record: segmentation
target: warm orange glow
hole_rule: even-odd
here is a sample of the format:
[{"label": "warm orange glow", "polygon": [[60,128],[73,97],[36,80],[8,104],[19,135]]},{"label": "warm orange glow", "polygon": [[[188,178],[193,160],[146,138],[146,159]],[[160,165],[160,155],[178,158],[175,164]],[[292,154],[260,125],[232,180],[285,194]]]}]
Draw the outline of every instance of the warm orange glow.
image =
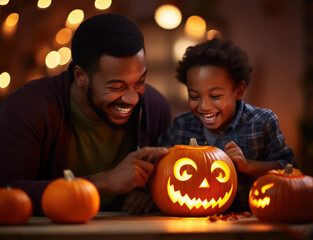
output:
[{"label": "warm orange glow", "polygon": [[182,18],[182,16],[181,12],[176,6],[169,4],[164,4],[166,5],[162,5],[156,9],[154,17],[157,24],[161,27],[165,29],[173,29],[179,26],[181,22]]},{"label": "warm orange glow", "polygon": [[[182,59],[183,55],[184,54],[187,47],[195,45],[198,42],[188,38],[179,38],[174,44],[173,50],[173,54],[175,61],[178,61]],[[185,89],[183,89],[183,93],[187,95]]]},{"label": "warm orange glow", "polygon": [[61,45],[67,44],[71,40],[72,36],[72,30],[68,28],[64,28],[60,30],[59,30],[57,34],[56,35],[56,42]]},{"label": "warm orange glow", "polygon": [[83,10],[79,9],[76,9],[72,11],[71,12],[68,16],[66,22],[66,27],[73,29],[76,29],[81,22],[82,22],[84,18],[84,14]]},{"label": "warm orange glow", "polygon": [[[206,209],[210,207],[214,208],[219,204],[219,208],[226,204],[229,199],[232,193],[233,185],[230,190],[230,191],[225,193],[224,198],[220,197],[216,200],[213,198],[209,200],[209,199],[192,198],[192,199],[186,194],[182,197],[180,190],[175,190],[173,185],[170,182],[171,178],[169,176],[167,187],[167,191],[169,196],[173,203],[179,202],[182,207],[185,204],[190,210],[195,207],[198,210],[202,205]],[[192,159],[184,157],[186,158],[181,158],[175,162],[173,169],[173,173],[176,179],[180,181],[185,181],[189,180],[192,176],[192,174],[188,174],[185,169],[181,175],[181,167],[188,165],[192,167],[197,171],[198,169],[196,163]],[[223,161],[218,160],[212,163],[211,170],[211,174],[217,169],[221,169],[224,173],[224,175],[220,172],[219,176],[215,178],[220,182],[224,183],[228,181],[230,177],[230,169],[227,163]],[[210,186],[206,178],[205,177],[198,188],[209,188]]]},{"label": "warm orange glow", "polygon": [[270,197],[265,197],[262,199],[256,199],[252,197],[252,199],[250,196],[249,202],[250,200],[250,204],[251,206],[259,208],[259,207],[264,208],[270,204]]},{"label": "warm orange glow", "polygon": [[7,5],[9,2],[9,0],[0,0],[0,5]]},{"label": "warm orange glow", "polygon": [[208,182],[206,178],[204,178],[204,179],[200,185],[199,188],[209,188],[210,187]]},{"label": "warm orange glow", "polygon": [[176,145],[177,148],[185,149],[196,150],[194,149],[199,150],[204,150],[212,148],[211,146],[197,146],[181,145]]},{"label": "warm orange glow", "polygon": [[50,51],[46,57],[45,62],[47,67],[51,69],[55,68],[56,67],[60,64],[60,58],[61,60],[60,54],[56,51],[51,51],[51,53]]},{"label": "warm orange glow", "polygon": [[8,72],[4,72],[0,74],[0,88],[5,88],[9,86],[11,77],[10,76]]},{"label": "warm orange glow", "polygon": [[41,9],[48,8],[51,4],[52,0],[38,0],[37,5],[38,8],[43,8]]},{"label": "warm orange glow", "polygon": [[[260,193],[259,192],[257,189],[253,190],[251,189],[249,196],[249,200],[250,206],[258,208],[264,208],[270,204],[270,197],[266,196],[263,198],[256,198],[253,196],[259,196]],[[261,191],[264,195],[266,191],[271,188],[274,187],[275,184],[274,183],[270,183],[261,187]]]},{"label": "warm orange glow", "polygon": [[268,184],[264,185],[261,189],[261,192],[264,194],[268,189],[272,188],[275,184],[273,183]]},{"label": "warm orange glow", "polygon": [[226,192],[223,198],[219,197],[220,198],[216,200],[213,198],[209,200],[205,199],[206,200],[202,200],[199,198],[196,199],[195,197],[191,199],[188,195],[189,194],[184,194],[186,195],[182,196],[180,190],[175,190],[173,185],[170,184],[171,178],[168,179],[167,190],[168,194],[172,202],[174,203],[178,202],[182,207],[185,204],[190,210],[194,208],[198,209],[202,206],[205,210],[206,209],[210,207],[214,208],[218,205],[219,209],[220,208],[227,203],[229,199],[232,194],[233,188],[233,184],[229,192]]},{"label": "warm orange glow", "polygon": [[210,40],[211,40],[215,37],[221,38],[221,34],[218,30],[212,29],[208,31],[207,34],[207,39]]},{"label": "warm orange glow", "polygon": [[190,165],[197,170],[197,166],[195,162],[189,158],[182,158],[176,161],[174,166],[173,169],[174,176],[180,181],[185,181],[191,178],[193,176],[189,174],[188,174],[186,170],[181,174],[180,173],[181,166],[182,167],[186,165]]},{"label": "warm orange glow", "polygon": [[17,13],[11,13],[6,19],[3,24],[2,27],[3,34],[8,37],[12,36],[15,33],[16,29],[19,19],[19,14]]},{"label": "warm orange glow", "polygon": [[17,25],[19,18],[19,14],[17,13],[11,13],[6,19],[5,24],[10,27],[12,27],[16,25]]},{"label": "warm orange glow", "polygon": [[95,3],[94,4],[97,9],[102,10],[108,9],[111,5],[112,4],[112,0],[95,0]]},{"label": "warm orange glow", "polygon": [[221,160],[213,162],[212,166],[211,167],[211,172],[212,174],[214,170],[220,168],[218,169],[224,170],[222,171],[226,174],[224,176],[220,173],[218,177],[216,178],[219,182],[224,183],[228,181],[230,177],[230,169],[227,163],[223,161],[219,161]]},{"label": "warm orange glow", "polygon": [[187,20],[185,26],[185,32],[188,36],[196,38],[201,38],[205,35],[206,29],[206,23],[204,19],[202,17],[194,15],[195,16],[190,16]]},{"label": "warm orange glow", "polygon": [[71,57],[71,50],[67,47],[63,47],[59,49],[58,52],[60,56],[60,63],[58,64],[63,65],[64,65],[68,63],[70,61]]}]

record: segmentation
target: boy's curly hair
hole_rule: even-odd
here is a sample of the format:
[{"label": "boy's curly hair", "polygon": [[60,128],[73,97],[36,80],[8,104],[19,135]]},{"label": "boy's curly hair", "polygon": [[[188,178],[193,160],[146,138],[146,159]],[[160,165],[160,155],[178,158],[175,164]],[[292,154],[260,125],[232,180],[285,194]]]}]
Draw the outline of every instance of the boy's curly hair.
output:
[{"label": "boy's curly hair", "polygon": [[228,73],[230,77],[234,82],[237,87],[241,81],[245,81],[247,87],[250,80],[250,73],[253,71],[249,64],[247,54],[242,49],[235,45],[229,40],[225,40],[218,38],[214,38],[204,42],[187,48],[182,60],[178,64],[176,71],[177,73],[176,78],[181,82],[187,86],[187,72],[191,67],[198,66],[207,65],[211,65],[224,68]]}]

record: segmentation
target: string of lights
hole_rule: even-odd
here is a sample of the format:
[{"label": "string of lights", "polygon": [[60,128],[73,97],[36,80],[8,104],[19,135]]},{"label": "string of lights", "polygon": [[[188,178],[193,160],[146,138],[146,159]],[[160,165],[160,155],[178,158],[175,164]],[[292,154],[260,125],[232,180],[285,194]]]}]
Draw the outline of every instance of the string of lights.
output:
[{"label": "string of lights", "polygon": [[[43,48],[39,49],[36,58],[36,62],[42,65],[44,61],[46,69],[54,69],[59,66],[63,66],[67,64],[71,61],[71,57],[70,42],[74,32],[79,25],[85,18],[85,14],[83,9],[73,9],[68,15],[65,21],[63,28],[59,29],[55,35],[55,41],[59,47],[58,49],[53,49]],[[196,41],[205,37],[209,39],[221,34],[218,30],[212,29],[207,32],[207,27],[205,19],[200,16],[194,15],[186,19],[184,27],[184,33],[188,38],[177,40],[173,50],[177,52]],[[162,4],[156,8],[154,14],[154,19],[158,26],[164,29],[171,30],[176,28],[182,24],[182,20],[183,18],[181,10],[176,6],[172,4]],[[17,29],[19,22],[22,21],[18,12],[13,12],[6,16],[6,17],[2,24],[2,35],[8,39],[13,37]],[[0,90],[9,87],[11,80],[11,76],[9,72],[5,71],[0,74]],[[100,11],[109,9],[112,4],[112,0],[94,0],[94,7]],[[53,0],[37,0],[37,6],[38,10],[46,9],[52,6]],[[10,4],[10,0],[0,0],[0,7]]]}]

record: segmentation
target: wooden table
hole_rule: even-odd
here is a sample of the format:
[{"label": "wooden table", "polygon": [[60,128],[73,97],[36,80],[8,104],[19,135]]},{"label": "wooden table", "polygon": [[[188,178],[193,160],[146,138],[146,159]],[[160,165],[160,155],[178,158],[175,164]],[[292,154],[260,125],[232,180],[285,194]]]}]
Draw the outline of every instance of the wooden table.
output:
[{"label": "wooden table", "polygon": [[275,224],[263,223],[257,220],[254,216],[248,217],[241,215],[236,215],[239,220],[234,219],[211,221],[207,218],[191,218],[173,217],[157,215],[132,216],[120,213],[104,212],[106,213],[100,213],[92,220],[83,224],[58,224],[51,222],[47,217],[32,217],[25,225],[19,226],[0,226],[0,240],[22,239],[43,240],[61,239],[72,240],[86,239],[87,240],[99,239],[104,240],[115,240],[119,239],[134,240],[155,240],[159,239],[172,240],[176,239],[183,240],[221,239],[226,240],[230,239],[243,240],[247,239],[252,240],[263,239],[261,240],[280,239],[284,240],[293,239],[313,239],[313,223],[301,224]]}]

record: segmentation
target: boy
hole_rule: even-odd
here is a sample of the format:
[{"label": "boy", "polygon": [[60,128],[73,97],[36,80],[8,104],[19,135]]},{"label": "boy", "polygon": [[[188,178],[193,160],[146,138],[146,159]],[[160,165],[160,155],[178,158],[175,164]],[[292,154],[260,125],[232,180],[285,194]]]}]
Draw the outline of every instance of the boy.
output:
[{"label": "boy", "polygon": [[251,70],[246,53],[229,41],[215,38],[187,49],[177,69],[177,79],[187,86],[188,91],[190,112],[180,114],[176,116],[172,125],[168,131],[159,138],[159,145],[169,147],[179,144],[189,145],[189,138],[196,138],[199,145],[209,145],[219,147],[232,159],[237,170],[238,178],[238,193],[229,211],[249,211],[248,194],[254,180],[272,169],[284,168],[287,163],[291,163],[296,167],[296,162],[290,147],[286,146],[284,136],[278,127],[278,120],[272,111],[255,107],[248,104],[241,100],[245,90],[249,83]]}]

